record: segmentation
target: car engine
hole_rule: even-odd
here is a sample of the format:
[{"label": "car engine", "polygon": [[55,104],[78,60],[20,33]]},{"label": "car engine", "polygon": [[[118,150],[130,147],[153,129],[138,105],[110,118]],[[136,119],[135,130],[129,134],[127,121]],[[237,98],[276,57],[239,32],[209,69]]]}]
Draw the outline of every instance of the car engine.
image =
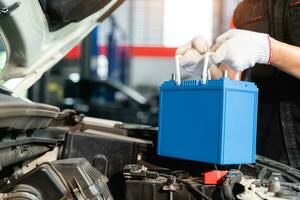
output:
[{"label": "car engine", "polygon": [[158,156],[156,152],[157,128],[86,117],[77,114],[71,110],[66,110],[58,114],[47,126],[40,128],[32,128],[36,125],[45,126],[32,120],[31,126],[26,125],[23,129],[19,129],[23,124],[10,124],[12,128],[2,128],[2,134],[0,146],[1,180],[0,185],[0,199],[26,199],[30,200],[55,199],[96,199],[100,200],[121,199],[131,200],[138,199],[157,199],[161,200],[178,199],[219,199],[229,200],[238,199],[242,200],[255,199],[279,200],[284,199],[300,199],[300,171],[257,155],[257,163],[253,165],[221,166]]}]

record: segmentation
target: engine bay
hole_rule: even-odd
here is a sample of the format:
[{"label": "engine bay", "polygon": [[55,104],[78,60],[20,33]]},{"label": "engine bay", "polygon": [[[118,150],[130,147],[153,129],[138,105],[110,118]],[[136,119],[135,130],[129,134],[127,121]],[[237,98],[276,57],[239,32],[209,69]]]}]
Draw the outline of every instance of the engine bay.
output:
[{"label": "engine bay", "polygon": [[73,110],[67,110],[62,112],[51,122],[47,128],[39,129],[14,130],[2,127],[2,136],[0,146],[1,176],[0,199],[104,199],[124,199],[128,200],[141,199],[159,199],[163,200],[176,199],[242,199],[279,199],[300,199],[300,171],[260,156],[257,156],[256,164],[248,165],[221,166],[158,156],[156,152],[157,128],[142,125],[126,124],[119,122],[91,118],[78,115]]}]

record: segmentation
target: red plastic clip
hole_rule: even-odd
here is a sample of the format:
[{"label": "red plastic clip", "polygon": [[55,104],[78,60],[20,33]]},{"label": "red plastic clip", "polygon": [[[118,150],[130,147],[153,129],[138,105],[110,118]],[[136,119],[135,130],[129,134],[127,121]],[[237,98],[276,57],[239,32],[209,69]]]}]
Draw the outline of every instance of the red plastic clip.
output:
[{"label": "red plastic clip", "polygon": [[202,174],[203,176],[203,183],[207,185],[214,185],[221,184],[222,182],[223,177],[224,177],[227,175],[227,171],[215,170],[214,171],[210,171]]}]

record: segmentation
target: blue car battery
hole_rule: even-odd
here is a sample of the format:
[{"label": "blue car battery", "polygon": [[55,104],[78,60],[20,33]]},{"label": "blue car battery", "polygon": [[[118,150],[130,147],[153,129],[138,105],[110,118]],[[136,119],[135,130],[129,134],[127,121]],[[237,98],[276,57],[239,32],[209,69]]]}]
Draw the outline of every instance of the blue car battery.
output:
[{"label": "blue car battery", "polygon": [[160,92],[160,104],[159,117],[158,154],[163,156],[203,162],[224,165],[254,163],[256,158],[256,135],[257,117],[258,89],[254,83],[232,80],[226,78],[222,78],[218,80],[208,80],[205,85],[199,80],[189,80],[183,81],[179,84],[173,80],[167,81],[161,85]]}]

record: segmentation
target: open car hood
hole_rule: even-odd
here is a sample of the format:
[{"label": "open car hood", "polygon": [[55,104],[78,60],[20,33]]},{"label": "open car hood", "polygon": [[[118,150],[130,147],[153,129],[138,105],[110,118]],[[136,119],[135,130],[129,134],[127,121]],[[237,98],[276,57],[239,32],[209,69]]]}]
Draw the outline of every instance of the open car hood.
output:
[{"label": "open car hood", "polygon": [[13,95],[17,96],[21,94],[36,82],[42,75],[59,61],[94,28],[98,22],[104,19],[121,4],[125,0],[18,0],[0,0],[0,34],[3,45],[2,49],[6,49],[6,63],[0,72],[0,78],[3,85],[13,92]]}]

